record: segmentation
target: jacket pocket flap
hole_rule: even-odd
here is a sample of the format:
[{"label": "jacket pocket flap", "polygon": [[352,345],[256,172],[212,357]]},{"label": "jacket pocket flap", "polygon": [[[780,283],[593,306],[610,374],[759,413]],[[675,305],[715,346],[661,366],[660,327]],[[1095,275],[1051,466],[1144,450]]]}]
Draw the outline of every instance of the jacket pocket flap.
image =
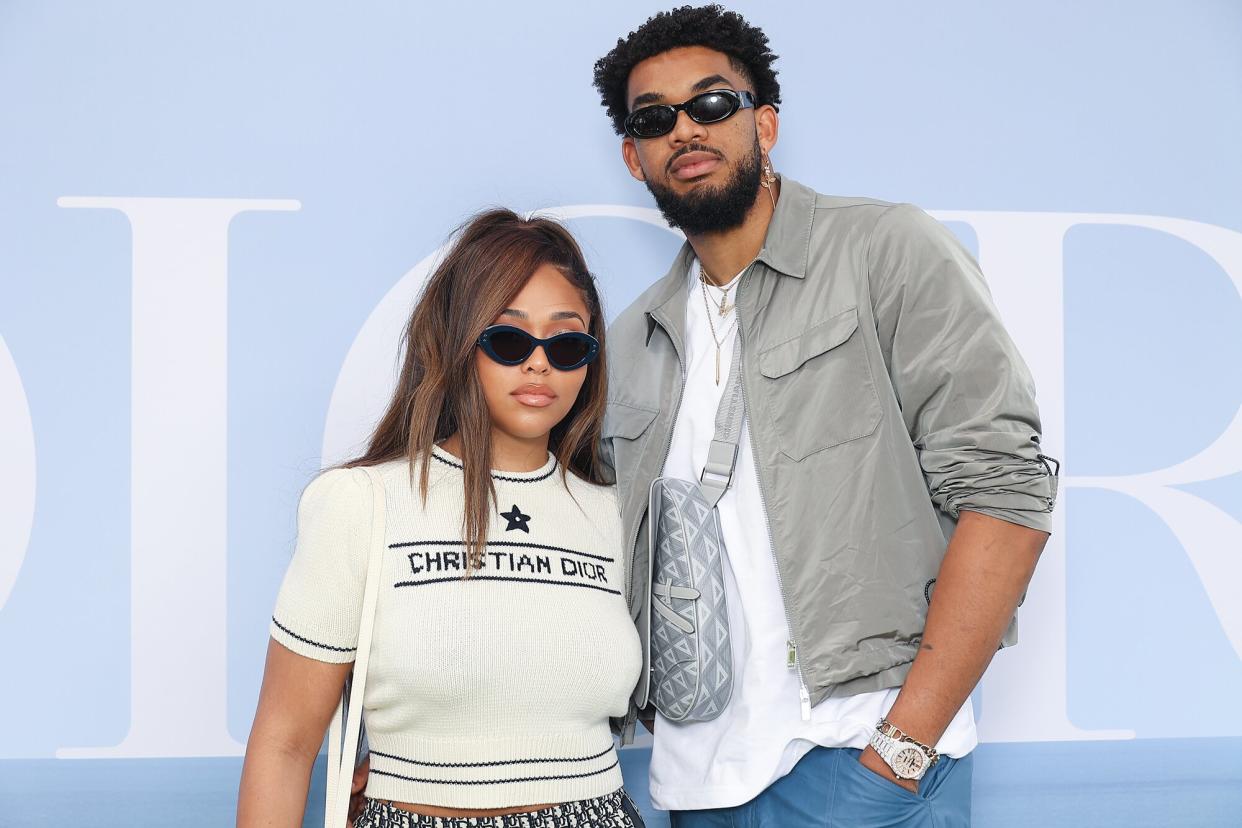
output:
[{"label": "jacket pocket flap", "polygon": [[846,342],[858,327],[857,311],[855,307],[851,307],[809,328],[798,336],[759,353],[759,371],[767,378],[777,378],[789,373],[803,365],[806,361]]},{"label": "jacket pocket flap", "polygon": [[627,439],[635,439],[643,433],[654,419],[659,411],[635,407],[625,403],[609,402],[607,406],[601,429],[601,436],[605,439],[616,437]]}]

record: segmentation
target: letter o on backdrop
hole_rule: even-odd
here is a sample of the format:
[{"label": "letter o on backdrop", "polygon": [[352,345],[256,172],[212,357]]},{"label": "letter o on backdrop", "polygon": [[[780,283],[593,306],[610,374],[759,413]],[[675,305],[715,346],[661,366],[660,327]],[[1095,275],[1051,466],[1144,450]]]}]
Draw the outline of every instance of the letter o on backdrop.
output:
[{"label": "letter o on backdrop", "polygon": [[20,375],[4,340],[0,337],[0,466],[5,470],[0,476],[0,610],[6,604],[15,584],[26,553],[34,517],[36,474],[34,434],[30,412]]}]

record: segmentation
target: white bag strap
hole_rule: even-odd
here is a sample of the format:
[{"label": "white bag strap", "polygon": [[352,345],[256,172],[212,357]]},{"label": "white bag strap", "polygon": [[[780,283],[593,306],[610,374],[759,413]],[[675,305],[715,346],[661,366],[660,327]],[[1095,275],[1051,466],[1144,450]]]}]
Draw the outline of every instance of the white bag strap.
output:
[{"label": "white bag strap", "polygon": [[365,688],[380,578],[380,570],[386,545],[385,519],[386,513],[385,490],[379,473],[372,467],[363,467],[371,481],[373,510],[366,579],[358,636],[356,656],[351,679],[346,682],[340,702],[330,724],[324,819],[325,828],[343,828],[346,824],[354,766],[357,759]]}]

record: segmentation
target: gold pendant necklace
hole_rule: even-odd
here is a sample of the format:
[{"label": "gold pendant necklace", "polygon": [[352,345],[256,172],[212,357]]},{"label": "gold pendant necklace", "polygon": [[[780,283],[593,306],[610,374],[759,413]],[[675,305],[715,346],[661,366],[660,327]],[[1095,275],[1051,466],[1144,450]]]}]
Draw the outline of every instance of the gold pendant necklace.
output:
[{"label": "gold pendant necklace", "polygon": [[[718,309],[719,315],[723,318],[734,308],[734,304],[728,303],[728,295],[733,285],[723,288],[717,288],[722,290],[722,293]],[[711,279],[710,275],[703,269],[700,262],[700,280],[705,286]],[[715,287],[714,281],[713,286]]]},{"label": "gold pendant necklace", "polygon": [[[727,338],[732,329],[732,325],[724,331],[724,335],[718,339],[712,317],[712,304],[708,298],[706,287],[706,282],[701,279],[701,285],[705,306],[706,314],[715,348],[715,385],[720,385],[721,365],[721,351],[723,339]],[[737,321],[736,316],[731,324],[736,325]]]}]

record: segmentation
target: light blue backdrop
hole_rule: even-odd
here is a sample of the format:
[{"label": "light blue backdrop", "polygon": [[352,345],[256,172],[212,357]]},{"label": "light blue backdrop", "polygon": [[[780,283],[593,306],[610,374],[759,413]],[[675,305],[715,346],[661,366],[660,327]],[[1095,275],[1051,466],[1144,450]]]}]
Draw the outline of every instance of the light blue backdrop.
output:
[{"label": "light blue backdrop", "polygon": [[[333,394],[352,346],[380,301],[472,210],[495,203],[523,210],[568,205],[651,206],[645,190],[628,176],[590,81],[592,62],[659,4],[329,2],[87,3],[0,1],[0,477],[0,796],[0,826],[65,824],[79,807],[90,825],[221,825],[231,819],[240,759],[257,695],[271,603],[291,550],[296,496],[321,463]],[[977,825],[1242,825],[1242,601],[1242,438],[1234,436],[1242,404],[1242,6],[1230,0],[1183,2],[908,3],[736,3],[769,33],[785,97],[776,167],[822,191],[912,201],[941,215],[988,262],[987,241],[1036,244],[1038,222],[1070,213],[1046,267],[1001,269],[998,295],[1009,322],[1024,328],[1022,295],[1047,333],[1034,354],[1044,406],[1063,411],[1064,481],[1062,656],[1025,669],[1063,676],[1064,714],[1083,740],[990,724],[976,770]],[[664,270],[678,242],[668,231],[596,210],[570,222],[604,285],[611,316]],[[645,793],[643,748],[625,755],[628,784]],[[338,396],[339,416],[359,421],[372,403]],[[1214,247],[1168,219],[1207,225]],[[991,701],[979,702],[985,740]]]}]

